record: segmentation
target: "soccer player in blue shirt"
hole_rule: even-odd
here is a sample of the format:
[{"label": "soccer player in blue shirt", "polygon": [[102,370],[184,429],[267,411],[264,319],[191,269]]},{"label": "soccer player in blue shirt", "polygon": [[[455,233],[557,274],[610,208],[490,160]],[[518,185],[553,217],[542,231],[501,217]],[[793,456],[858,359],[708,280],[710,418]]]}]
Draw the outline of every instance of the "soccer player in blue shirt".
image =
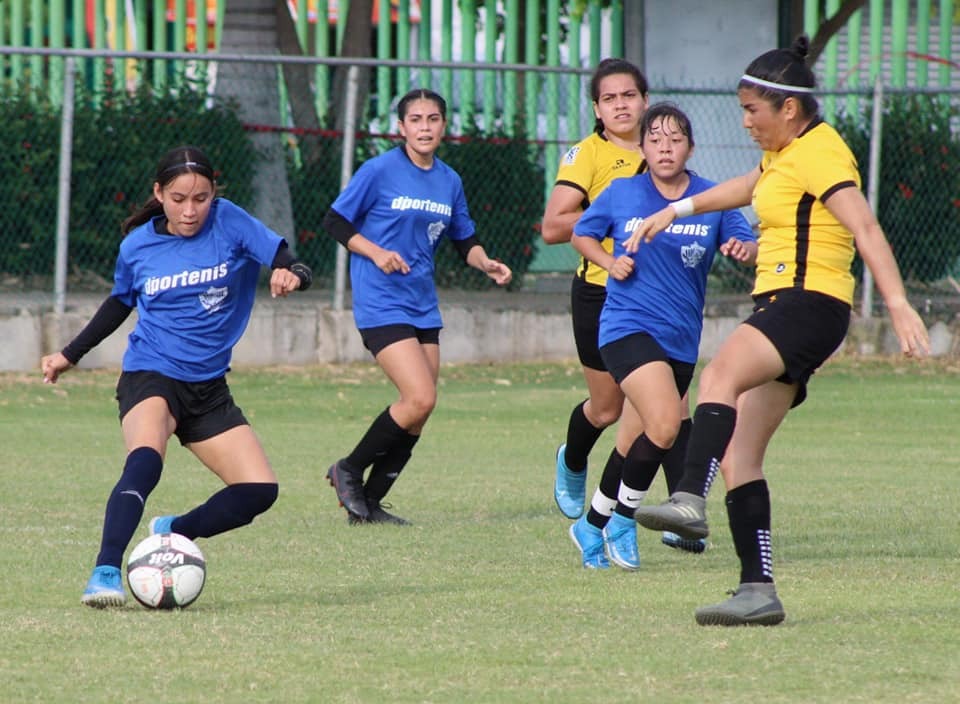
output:
[{"label": "soccer player in blue shirt", "polygon": [[99,555],[81,602],[99,608],[123,606],[126,599],[121,578],[122,557],[142,517],[147,498],[159,481],[169,437],[173,434],[227,485],[203,504],[180,516],[159,516],[150,521],[150,533],[179,533],[189,538],[210,537],[247,524],[272,506],[278,495],[277,479],[260,443],[232,396],[225,379],[233,349],[249,321],[261,266],[271,266],[270,291],[274,298],[307,288],[313,279],[309,268],[292,255],[285,240],[235,204],[217,196],[213,166],[203,152],[194,146],[181,146],[166,153],[157,166],[152,199],[124,222],[113,290],[87,325],[62,351],[44,356],[40,362],[45,382],[52,383],[125,321],[134,308],[138,320],[128,340],[117,389],[121,427],[127,454],[123,471],[107,502]]},{"label": "soccer player in blue shirt", "polygon": [[[586,210],[574,227],[573,245],[583,256],[609,272],[606,298],[600,317],[599,344],[604,363],[627,397],[617,434],[617,451],[625,458],[620,475],[604,476],[587,513],[570,526],[570,536],[581,551],[585,568],[602,568],[609,565],[602,555],[625,569],[638,569],[639,559],[633,515],[678,434],[686,404],[680,402],[691,382],[699,352],[707,277],[717,252],[748,265],[756,259],[757,239],[743,215],[735,209],[681,219],[666,233],[632,255],[623,248],[639,222],[674,201],[705,190],[713,184],[685,168],[695,146],[690,120],[678,107],[668,102],[649,107],[641,123],[641,145],[649,172],[613,181]],[[613,239],[613,253],[608,252],[601,244],[605,238]]]},{"label": "soccer player in blue shirt", "polygon": [[[399,392],[400,398],[378,416],[350,454],[334,463],[326,474],[351,522],[407,524],[406,520],[385,511],[381,502],[407,463],[436,402],[439,365],[439,334],[442,323],[434,280],[434,255],[442,237],[448,238],[467,264],[485,273],[498,285],[507,285],[513,276],[508,266],[489,257],[474,234],[460,176],[435,155],[446,128],[446,101],[434,91],[415,89],[404,95],[398,102],[398,129],[405,143],[362,164],[323,220],[327,231],[351,252],[350,269],[354,318],[364,344]],[[365,483],[364,471],[373,465]]]}]

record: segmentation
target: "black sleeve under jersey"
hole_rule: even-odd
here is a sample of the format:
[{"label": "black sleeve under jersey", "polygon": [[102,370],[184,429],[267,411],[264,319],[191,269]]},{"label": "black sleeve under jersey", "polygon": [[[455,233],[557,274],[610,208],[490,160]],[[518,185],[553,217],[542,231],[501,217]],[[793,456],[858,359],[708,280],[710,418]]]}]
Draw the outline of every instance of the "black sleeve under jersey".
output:
[{"label": "black sleeve under jersey", "polygon": [[284,239],[278,247],[277,251],[271,265],[271,269],[286,268],[296,275],[300,280],[299,291],[305,291],[312,285],[312,270],[292,254],[287,243]]},{"label": "black sleeve under jersey", "polygon": [[77,364],[84,355],[119,328],[122,323],[127,319],[133,309],[112,295],[106,298],[92,318],[76,337],[64,347],[61,353],[72,364]]},{"label": "black sleeve under jersey", "polygon": [[358,231],[356,227],[348,220],[335,210],[331,208],[324,217],[323,226],[330,235],[346,248],[348,242]]},{"label": "black sleeve under jersey", "polygon": [[465,263],[470,250],[475,246],[480,246],[481,243],[475,235],[473,235],[461,240],[450,240]]}]

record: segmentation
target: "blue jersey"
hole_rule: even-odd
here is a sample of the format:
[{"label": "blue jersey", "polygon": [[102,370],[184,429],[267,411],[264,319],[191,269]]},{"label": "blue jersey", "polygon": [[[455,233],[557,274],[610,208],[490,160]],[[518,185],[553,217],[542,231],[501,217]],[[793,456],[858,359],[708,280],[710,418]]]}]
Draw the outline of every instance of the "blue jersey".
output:
[{"label": "blue jersey", "polygon": [[138,320],[129,338],[122,365],[124,371],[154,371],[179,380],[190,382],[206,381],[224,375],[228,370],[233,348],[245,329],[251,313],[261,265],[270,266],[283,238],[227,199],[216,198],[202,228],[195,236],[187,237],[158,233],[152,220],[131,231],[121,242],[112,295],[138,311]]},{"label": "blue jersey", "polygon": [[[755,236],[743,215],[736,210],[700,214],[676,220],[649,243],[643,242],[634,256],[635,270],[624,282],[608,277],[606,301],[600,316],[599,345],[603,346],[634,333],[646,333],[652,336],[671,358],[680,362],[695,363],[698,359],[707,277],[718,247],[732,237],[742,241],[756,241]],[[626,254],[623,244],[643,219],[673,202],[663,197],[655,186],[649,173],[613,181],[585,211],[574,227],[574,234],[602,240],[610,236],[614,241],[614,258]],[[690,173],[690,183],[682,197],[688,197],[707,189],[715,184]]]},{"label": "blue jersey", "polygon": [[442,235],[454,241],[465,239],[474,234],[474,222],[470,219],[460,175],[436,157],[430,169],[421,169],[411,162],[402,145],[364,163],[356,172],[347,187],[331,205],[334,210],[352,223],[360,234],[381,247],[398,253],[410,267],[409,273],[384,273],[367,257],[354,255],[350,257],[353,315],[359,329],[395,324],[408,324],[421,328],[442,327],[434,279],[435,264],[434,256]]}]

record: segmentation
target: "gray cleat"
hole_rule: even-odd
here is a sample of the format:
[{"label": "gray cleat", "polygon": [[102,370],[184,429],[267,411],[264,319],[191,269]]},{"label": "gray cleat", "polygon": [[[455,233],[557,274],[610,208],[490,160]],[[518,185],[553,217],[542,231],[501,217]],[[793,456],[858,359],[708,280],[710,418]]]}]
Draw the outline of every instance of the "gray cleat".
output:
[{"label": "gray cleat", "polygon": [[697,609],[695,613],[696,622],[700,625],[716,625],[725,626],[758,625],[771,626],[781,623],[785,617],[783,606],[778,597],[773,583],[742,583],[727,601]]},{"label": "gray cleat", "polygon": [[658,505],[638,507],[635,512],[635,519],[642,526],[652,530],[672,532],[685,539],[694,540],[707,537],[709,533],[705,515],[706,499],[695,494],[684,492],[674,492],[667,501]]}]

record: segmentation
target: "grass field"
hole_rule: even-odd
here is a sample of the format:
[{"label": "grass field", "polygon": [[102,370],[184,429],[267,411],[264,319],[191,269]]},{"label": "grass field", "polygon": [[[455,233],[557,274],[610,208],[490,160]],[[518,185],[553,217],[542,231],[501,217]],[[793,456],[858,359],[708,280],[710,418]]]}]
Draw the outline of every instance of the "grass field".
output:
[{"label": "grass field", "polygon": [[[657,533],[640,532],[641,571],[585,572],[551,496],[553,459],[571,407],[584,396],[579,370],[571,364],[443,367],[439,405],[409,467],[390,497],[397,513],[416,521],[413,527],[349,526],[323,476],[329,463],[347,452],[394,392],[371,365],[234,372],[229,381],[281,477],[281,497],[273,509],[248,527],[201,543],[208,560],[208,581],[200,600],[181,612],[149,612],[134,603],[115,611],[92,611],[78,602],[97,550],[104,503],[124,461],[110,372],[73,372],[54,387],[39,384],[39,376],[0,375],[0,702],[16,702],[698,702],[948,702],[960,697],[960,523],[958,507],[960,367],[941,361],[902,366],[886,361],[835,360],[816,376],[809,400],[789,416],[769,449],[767,471],[773,502],[775,574],[788,619],[778,628],[701,628],[692,619],[695,607],[723,599],[739,577],[719,485],[710,496],[711,547],[699,557],[661,547]],[[185,511],[218,488],[214,477],[174,441],[137,538],[152,515]],[[614,437],[608,430],[592,456],[590,492]],[[664,498],[659,477],[648,501]]]}]

